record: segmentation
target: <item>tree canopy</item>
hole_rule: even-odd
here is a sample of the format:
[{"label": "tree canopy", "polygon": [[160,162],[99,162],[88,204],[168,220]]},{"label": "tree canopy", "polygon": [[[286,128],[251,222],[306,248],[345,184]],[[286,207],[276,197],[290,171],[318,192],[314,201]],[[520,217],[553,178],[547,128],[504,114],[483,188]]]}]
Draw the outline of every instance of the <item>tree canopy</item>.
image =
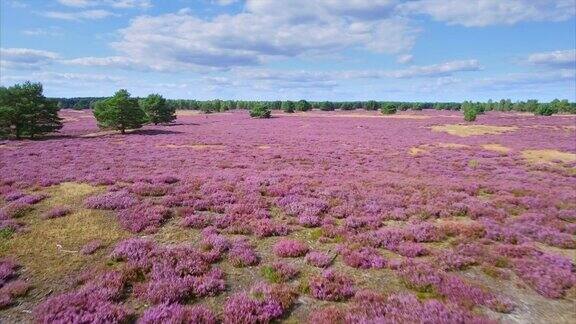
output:
[{"label": "tree canopy", "polygon": [[121,89],[114,94],[114,96],[98,102],[95,105],[93,113],[98,123],[99,127],[107,129],[113,129],[120,130],[123,135],[126,129],[134,129],[142,127],[147,120],[147,117],[144,111],[139,107],[138,100],[130,97],[130,93],[126,89]]},{"label": "tree canopy", "polygon": [[27,81],[22,84],[17,84],[8,88],[4,87],[0,87],[0,134],[7,135],[13,135],[17,138],[24,136],[29,136],[32,138],[39,135],[56,131],[62,128],[62,122],[58,115],[58,106],[56,101],[47,99],[43,94],[43,89],[42,84]]}]

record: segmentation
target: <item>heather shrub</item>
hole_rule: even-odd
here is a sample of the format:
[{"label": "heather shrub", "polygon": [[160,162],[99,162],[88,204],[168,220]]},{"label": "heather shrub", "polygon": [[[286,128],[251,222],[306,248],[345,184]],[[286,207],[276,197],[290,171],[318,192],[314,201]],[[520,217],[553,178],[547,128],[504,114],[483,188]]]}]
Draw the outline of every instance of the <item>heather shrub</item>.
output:
[{"label": "heather shrub", "polygon": [[30,288],[29,284],[22,280],[13,280],[3,285],[0,289],[0,309],[10,306],[13,302],[15,298],[23,296],[27,293]]},{"label": "heather shrub", "polygon": [[130,208],[124,209],[118,212],[118,219],[123,228],[135,233],[141,232],[152,233],[156,231],[167,219],[171,217],[172,213],[169,208],[159,205],[142,204]]},{"label": "heather shrub", "polygon": [[209,215],[203,214],[190,214],[181,219],[180,223],[179,223],[181,227],[190,228],[201,229],[212,225],[213,221],[213,220]]},{"label": "heather shrub", "polygon": [[309,283],[309,288],[312,295],[316,298],[321,300],[336,301],[340,301],[345,300],[354,295],[355,289],[352,279],[331,270],[325,270],[321,275],[311,279]]},{"label": "heather shrub", "polygon": [[366,269],[373,268],[383,268],[385,265],[385,260],[375,248],[369,247],[364,247],[354,248],[346,247],[342,249],[341,254],[346,265],[356,268]]},{"label": "heather shrub", "polygon": [[251,289],[249,293],[242,292],[229,297],[226,302],[224,309],[224,322],[231,323],[267,323],[281,316],[292,304],[294,299],[290,292],[287,296],[287,292],[282,288],[276,288],[273,286],[262,284],[258,284]]},{"label": "heather shrub", "polygon": [[130,191],[138,195],[143,196],[162,196],[166,195],[169,191],[170,187],[169,186],[157,183],[138,182],[133,184],[130,188]]},{"label": "heather shrub", "polygon": [[12,202],[11,202],[3,207],[1,210],[0,214],[4,219],[13,218],[19,218],[23,216],[27,213],[33,208],[31,204],[17,200]]},{"label": "heather shrub", "polygon": [[254,222],[253,227],[254,234],[260,237],[283,236],[289,234],[289,228],[285,225],[281,223],[273,221],[269,219],[262,219]]},{"label": "heather shrub", "polygon": [[282,239],[275,244],[273,248],[275,254],[280,257],[300,257],[306,254],[309,250],[308,246],[304,243],[300,241],[291,239]]},{"label": "heather shrub", "polygon": [[117,191],[109,192],[95,196],[89,197],[85,199],[84,204],[87,208],[97,209],[112,210],[122,209],[130,207],[136,205],[138,202],[137,198],[128,192],[123,190]]},{"label": "heather shrub", "polygon": [[573,265],[571,261],[561,256],[549,254],[543,254],[529,259],[526,258],[514,260],[514,272],[525,282],[540,294],[549,298],[560,298],[565,295],[565,291],[573,287],[576,282],[576,275],[574,274]]},{"label": "heather shrub", "polygon": [[71,213],[71,210],[67,207],[62,206],[58,206],[52,208],[43,214],[41,217],[45,219],[56,218],[65,216]]},{"label": "heather shrub", "polygon": [[429,254],[431,252],[423,245],[418,243],[408,242],[403,242],[405,243],[401,243],[396,247],[395,252],[399,254],[400,255],[412,258],[416,257],[425,256]]},{"label": "heather shrub", "polygon": [[85,255],[89,255],[92,254],[99,249],[103,247],[103,242],[100,240],[96,239],[87,243],[81,248],[80,252]]},{"label": "heather shrub", "polygon": [[273,283],[279,283],[288,281],[294,278],[299,274],[299,270],[294,266],[287,263],[281,262],[275,262],[270,265],[266,265],[261,268],[261,274],[268,282]]},{"label": "heather shrub", "polygon": [[200,305],[190,307],[177,304],[161,304],[149,308],[144,313],[137,321],[138,324],[146,324],[167,323],[174,324],[197,323],[216,324],[217,320],[214,314],[207,307]]},{"label": "heather shrub", "polygon": [[325,268],[329,266],[332,262],[334,258],[325,253],[317,251],[310,251],[306,256],[306,262],[309,264],[319,268]]},{"label": "heather shrub", "polygon": [[435,257],[435,263],[443,269],[448,271],[459,270],[463,270],[472,265],[477,263],[475,259],[471,257],[464,255],[458,251],[444,250]]},{"label": "heather shrub", "polygon": [[231,264],[236,267],[241,267],[252,266],[256,265],[260,262],[260,258],[256,252],[253,246],[246,240],[236,239],[238,240],[233,241],[230,249],[228,253],[228,259]]}]

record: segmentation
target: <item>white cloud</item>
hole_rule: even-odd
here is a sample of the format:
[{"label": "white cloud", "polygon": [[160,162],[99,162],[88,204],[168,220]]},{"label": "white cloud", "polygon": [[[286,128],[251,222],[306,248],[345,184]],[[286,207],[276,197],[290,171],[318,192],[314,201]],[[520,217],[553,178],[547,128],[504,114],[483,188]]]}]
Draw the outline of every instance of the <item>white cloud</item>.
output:
[{"label": "white cloud", "polygon": [[462,25],[468,27],[479,27],[491,25],[512,25],[520,22],[535,21],[560,21],[568,19],[576,14],[576,1],[571,0],[462,0],[418,0],[404,3],[399,6],[401,12],[409,14],[425,14],[430,16],[437,21],[442,21],[452,25]]},{"label": "white cloud", "polygon": [[[134,64],[158,71],[195,70],[202,68],[227,68],[241,66],[259,65],[272,58],[333,55],[345,49],[358,47],[381,53],[398,54],[405,53],[411,49],[419,31],[411,26],[408,20],[390,17],[382,8],[390,10],[392,1],[349,1],[324,0],[313,4],[308,1],[300,1],[301,6],[310,6],[313,10],[307,12],[308,18],[299,14],[306,11],[284,11],[284,2],[258,1],[248,1],[245,12],[233,15],[222,15],[209,19],[204,19],[193,16],[189,10],[182,10],[176,13],[156,16],[140,16],[131,20],[129,26],[119,31],[120,39],[111,45],[117,50],[119,55],[130,59]],[[367,15],[370,8],[382,13],[381,18],[371,15],[369,19],[362,19],[363,13]],[[109,61],[111,65],[117,66],[116,62]]]},{"label": "white cloud", "polygon": [[499,90],[510,90],[533,89],[549,84],[569,83],[576,86],[576,69],[561,69],[561,70],[533,73],[522,73],[508,74],[501,76],[491,77],[482,79],[475,83],[480,89]]},{"label": "white cloud", "polygon": [[541,66],[557,68],[570,68],[568,67],[576,68],[576,50],[559,50],[561,51],[546,52],[540,53],[536,53],[529,55],[526,61],[530,64],[538,66]]},{"label": "white cloud", "polygon": [[35,69],[53,63],[58,58],[58,54],[48,51],[23,48],[0,48],[0,64],[3,68],[20,69]]},{"label": "white cloud", "polygon": [[411,63],[413,60],[413,55],[409,54],[404,54],[406,55],[402,55],[397,58],[397,62],[403,64]]},{"label": "white cloud", "polygon": [[217,4],[222,6],[226,6],[236,2],[239,0],[213,0],[213,2]]},{"label": "white cloud", "polygon": [[59,3],[65,6],[83,8],[87,7],[100,6],[108,6],[116,8],[134,8],[147,9],[153,6],[152,5],[151,0],[58,0]]},{"label": "white cloud", "polygon": [[113,16],[118,16],[112,12],[106,10],[96,9],[94,10],[88,10],[73,12],[49,11],[42,13],[43,16],[56,19],[77,21],[84,20],[97,20],[102,19]]},{"label": "white cloud", "polygon": [[27,36],[59,36],[63,35],[61,28],[55,27],[47,27],[43,28],[35,28],[22,30],[22,34],[26,35]]},{"label": "white cloud", "polygon": [[138,69],[142,70],[146,69],[145,66],[141,66],[138,62],[125,57],[115,56],[109,57],[86,57],[78,58],[74,59],[62,60],[62,63],[73,65],[84,66],[107,67],[119,68],[128,69]]}]

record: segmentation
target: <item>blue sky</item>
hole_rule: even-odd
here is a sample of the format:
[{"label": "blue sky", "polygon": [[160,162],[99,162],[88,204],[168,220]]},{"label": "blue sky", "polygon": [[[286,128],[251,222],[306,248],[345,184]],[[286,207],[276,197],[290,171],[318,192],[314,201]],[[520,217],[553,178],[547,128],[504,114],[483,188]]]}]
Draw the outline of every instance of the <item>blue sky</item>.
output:
[{"label": "blue sky", "polygon": [[244,0],[1,0],[0,83],[5,86],[28,80],[43,82],[47,96],[108,96],[120,88],[127,88],[133,95],[142,96],[155,92],[170,98],[271,100],[276,99],[347,100],[457,101],[510,98],[514,100],[538,99],[545,102],[555,98],[576,99],[576,0],[566,0]]}]

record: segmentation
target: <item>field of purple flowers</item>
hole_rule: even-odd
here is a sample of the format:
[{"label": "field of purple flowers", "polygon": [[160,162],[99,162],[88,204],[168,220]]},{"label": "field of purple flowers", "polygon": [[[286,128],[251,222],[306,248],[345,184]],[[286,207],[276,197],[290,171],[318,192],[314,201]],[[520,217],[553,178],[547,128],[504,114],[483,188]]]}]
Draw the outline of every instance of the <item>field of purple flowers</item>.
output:
[{"label": "field of purple flowers", "polygon": [[407,322],[417,323],[572,322],[576,297],[576,116],[540,117],[492,112],[480,116],[475,123],[464,124],[459,112],[427,111],[386,116],[368,112],[312,112],[292,114],[274,113],[270,120],[252,119],[244,112],[209,114],[182,113],[172,126],[149,126],[123,135],[99,131],[90,111],[64,111],[65,125],[59,135],[36,141],[7,141],[0,144],[0,322],[76,323],[97,322],[180,323],[264,323],[275,321],[322,323],[362,323]]}]

